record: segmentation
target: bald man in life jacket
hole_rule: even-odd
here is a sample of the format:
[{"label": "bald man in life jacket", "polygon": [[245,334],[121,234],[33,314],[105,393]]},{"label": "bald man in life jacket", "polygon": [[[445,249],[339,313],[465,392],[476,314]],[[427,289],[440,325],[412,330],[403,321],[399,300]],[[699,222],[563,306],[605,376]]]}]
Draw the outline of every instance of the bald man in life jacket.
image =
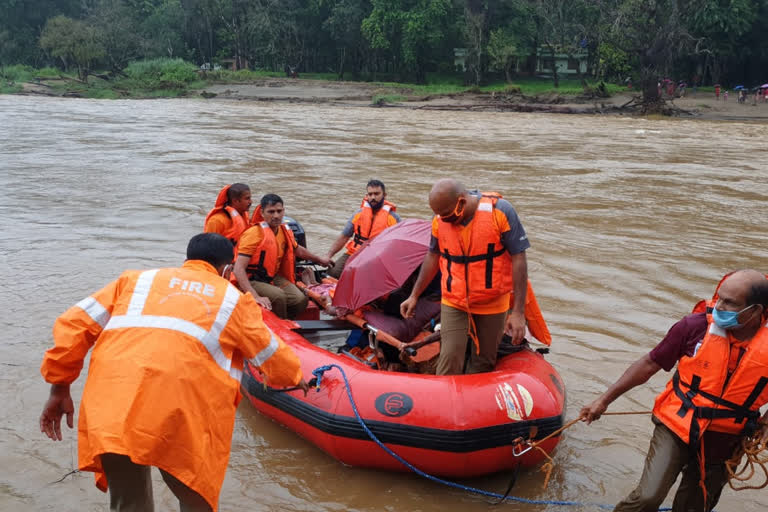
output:
[{"label": "bald man in life jacket", "polygon": [[672,512],[709,512],[715,507],[728,477],[726,461],[731,458],[745,436],[761,436],[763,447],[768,439],[768,412],[761,416],[759,410],[768,400],[768,278],[756,270],[740,270],[724,277],[711,300],[698,304],[693,313],[676,323],[656,347],[629,367],[624,373],[603,395],[581,410],[581,418],[588,423],[598,419],[615,399],[637,386],[643,384],[661,369],[669,372],[677,363],[677,370],[655,402],[652,420],[655,426],[639,485],[614,510],[620,512],[656,512],[681,472],[682,478],[673,502]]},{"label": "bald man in life jacket", "polygon": [[400,222],[400,218],[396,211],[396,205],[386,200],[387,195],[384,183],[379,180],[373,179],[368,182],[366,188],[366,194],[358,211],[349,219],[340,235],[334,242],[328,252],[327,257],[332,258],[346,243],[346,249],[343,255],[336,260],[334,266],[328,271],[328,275],[338,279],[341,275],[347,261],[366,241],[374,238],[387,228]]},{"label": "bald man in life jacket", "polygon": [[229,239],[235,245],[244,231],[250,226],[248,213],[252,204],[250,187],[240,182],[223,187],[219,193],[214,208],[209,211],[204,222],[204,233],[217,233]]},{"label": "bald man in life jacket", "polygon": [[468,336],[474,341],[465,373],[477,373],[491,371],[495,368],[498,347],[504,332],[508,334],[515,345],[524,339],[526,325],[525,308],[527,289],[527,261],[525,252],[530,246],[525,231],[512,205],[497,194],[469,191],[455,179],[444,179],[435,183],[429,195],[429,204],[434,213],[431,243],[410,296],[401,305],[401,314],[407,318],[412,317],[419,297],[440,269],[442,277],[441,334],[441,347],[436,370],[438,375],[462,374],[463,370]]}]

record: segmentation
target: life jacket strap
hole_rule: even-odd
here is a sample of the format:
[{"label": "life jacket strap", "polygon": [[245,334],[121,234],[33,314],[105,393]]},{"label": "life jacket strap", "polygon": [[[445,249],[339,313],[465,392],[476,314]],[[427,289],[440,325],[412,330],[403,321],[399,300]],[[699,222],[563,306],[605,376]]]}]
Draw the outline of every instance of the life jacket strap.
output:
[{"label": "life jacket strap", "polygon": [[249,279],[257,280],[257,281],[270,283],[275,277],[269,274],[264,266],[264,262],[266,255],[266,251],[262,250],[259,256],[259,259],[257,263],[246,267],[246,271],[248,274]]},{"label": "life jacket strap", "polygon": [[[759,411],[751,410],[751,407],[768,384],[768,377],[761,377],[743,404],[737,404],[707,392],[700,389],[701,376],[697,375],[693,376],[690,384],[681,381],[679,374],[676,370],[672,380],[674,392],[682,403],[676,415],[682,418],[691,410],[693,410],[690,432],[691,442],[695,442],[699,439],[700,429],[697,419],[726,419],[733,418],[735,423],[741,423],[747,420],[742,432],[751,433],[757,428],[757,421],[760,416]],[[697,394],[724,408],[720,409],[695,405],[692,400]],[[688,391],[684,392],[682,387],[687,387]]]}]

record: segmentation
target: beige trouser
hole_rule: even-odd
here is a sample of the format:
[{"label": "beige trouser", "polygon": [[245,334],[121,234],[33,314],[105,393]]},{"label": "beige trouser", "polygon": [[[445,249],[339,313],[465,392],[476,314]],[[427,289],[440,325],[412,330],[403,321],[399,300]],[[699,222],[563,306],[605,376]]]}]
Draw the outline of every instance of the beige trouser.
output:
[{"label": "beige trouser", "polygon": [[303,312],[306,308],[308,304],[308,298],[299,288],[282,276],[276,276],[271,284],[258,281],[250,281],[250,283],[258,295],[266,297],[269,299],[272,305],[272,311],[281,318],[294,318]]},{"label": "beige trouser", "polygon": [[657,512],[681,471],[682,479],[673,501],[672,512],[710,512],[718,502],[722,490],[727,480],[727,472],[723,463],[705,465],[705,486],[707,490],[707,499],[705,504],[703,493],[699,485],[700,473],[696,451],[655,418],[653,418],[656,425],[650,444],[640,482],[635,490],[615,507],[614,512]]},{"label": "beige trouser", "polygon": [[[152,484],[150,473],[152,467],[134,464],[128,456],[109,453],[101,455],[102,466],[107,479],[110,498],[110,512],[153,512],[154,508]],[[179,501],[180,512],[209,512],[213,509],[201,496],[167,472],[160,470],[163,479]]]},{"label": "beige trouser", "polygon": [[327,274],[331,277],[338,279],[341,275],[347,261],[350,256],[347,252],[344,252],[342,256],[335,260],[334,266],[328,270]]},{"label": "beige trouser", "polygon": [[506,312],[488,315],[473,314],[480,348],[479,353],[473,343],[465,372],[463,372],[468,340],[469,324],[469,317],[467,312],[442,304],[441,309],[441,347],[437,362],[436,375],[449,375],[465,373],[469,374],[491,371],[495,368],[498,347],[504,332]]}]

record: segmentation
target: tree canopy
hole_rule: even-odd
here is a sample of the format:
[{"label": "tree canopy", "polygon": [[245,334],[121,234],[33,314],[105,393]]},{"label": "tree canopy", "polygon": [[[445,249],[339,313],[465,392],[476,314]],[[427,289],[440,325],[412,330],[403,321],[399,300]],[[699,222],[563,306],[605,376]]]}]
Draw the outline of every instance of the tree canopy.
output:
[{"label": "tree canopy", "polygon": [[[133,61],[159,57],[180,58],[198,65],[228,62],[239,68],[334,73],[342,80],[347,72],[358,78],[424,81],[428,72],[463,73],[467,82],[479,84],[493,77],[510,79],[515,73],[540,74],[537,58],[554,54],[587,59],[586,74],[607,80],[622,81],[629,78],[649,84],[661,77],[699,83],[768,81],[768,0],[483,0],[35,0],[0,0],[0,65],[23,64],[39,67],[50,65],[75,69],[84,80],[93,68],[120,74]],[[552,67],[552,78],[557,83],[557,66]]]}]

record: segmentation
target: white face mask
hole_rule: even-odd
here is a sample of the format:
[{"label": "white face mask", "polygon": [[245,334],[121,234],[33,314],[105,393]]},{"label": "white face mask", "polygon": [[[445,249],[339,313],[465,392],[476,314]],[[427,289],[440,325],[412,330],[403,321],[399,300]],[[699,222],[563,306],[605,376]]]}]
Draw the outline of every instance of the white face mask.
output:
[{"label": "white face mask", "polygon": [[233,264],[228,264],[223,267],[221,274],[222,278],[229,279],[233,268]]}]

